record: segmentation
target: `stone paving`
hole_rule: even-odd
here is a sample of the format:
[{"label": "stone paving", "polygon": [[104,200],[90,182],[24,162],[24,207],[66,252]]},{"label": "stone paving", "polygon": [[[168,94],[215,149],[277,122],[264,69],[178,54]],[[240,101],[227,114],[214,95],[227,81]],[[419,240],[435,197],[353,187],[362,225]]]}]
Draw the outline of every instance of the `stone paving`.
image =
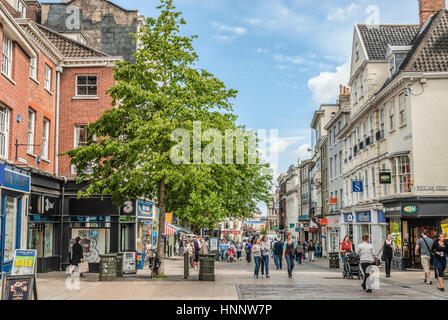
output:
[{"label": "stone paving", "polygon": [[285,263],[283,270],[276,270],[271,258],[270,269],[271,278],[253,279],[253,263],[249,264],[245,260],[234,263],[217,262],[215,271],[216,277],[216,282],[204,282],[198,281],[198,271],[190,270],[190,277],[187,281],[183,279],[183,259],[179,258],[166,260],[165,273],[169,275],[167,279],[150,279],[148,269],[139,271],[137,275],[129,275],[112,282],[98,282],[98,274],[87,274],[85,278],[80,278],[80,290],[71,290],[66,287],[66,273],[58,272],[38,275],[38,295],[40,300],[221,300],[293,300],[300,299],[323,300],[403,300],[426,299],[431,300],[448,299],[448,293],[441,293],[436,288],[436,284],[429,286],[422,282],[422,271],[393,271],[391,278],[386,279],[382,272],[379,289],[370,294],[364,292],[361,287],[361,281],[356,279],[350,280],[342,279],[341,269],[328,269],[328,259],[319,259],[314,262],[305,262],[301,265],[295,265],[293,279],[288,278]]}]

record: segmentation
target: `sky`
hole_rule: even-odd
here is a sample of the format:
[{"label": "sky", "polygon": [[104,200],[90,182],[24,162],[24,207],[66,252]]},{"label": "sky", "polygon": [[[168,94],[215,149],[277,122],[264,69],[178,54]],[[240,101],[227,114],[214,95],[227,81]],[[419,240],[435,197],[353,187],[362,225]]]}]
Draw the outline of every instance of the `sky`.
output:
[{"label": "sky", "polygon": [[[188,23],[181,31],[186,35],[198,34],[194,42],[195,49],[199,56],[198,67],[206,69],[223,81],[227,87],[238,90],[238,97],[234,101],[234,112],[239,116],[238,123],[255,130],[267,130],[267,143],[268,153],[278,153],[278,161],[271,162],[276,175],[286,171],[291,164],[297,164],[298,159],[307,159],[310,155],[307,151],[311,143],[310,123],[314,112],[323,103],[335,103],[339,92],[339,85],[348,83],[354,23],[383,24],[418,24],[418,0],[412,0],[248,0],[174,0],[175,5]],[[138,9],[142,15],[156,17],[159,12],[155,9],[160,0],[111,0],[126,9]],[[270,135],[270,129],[278,130],[278,140]],[[266,213],[266,207],[261,207],[262,212]]]}]

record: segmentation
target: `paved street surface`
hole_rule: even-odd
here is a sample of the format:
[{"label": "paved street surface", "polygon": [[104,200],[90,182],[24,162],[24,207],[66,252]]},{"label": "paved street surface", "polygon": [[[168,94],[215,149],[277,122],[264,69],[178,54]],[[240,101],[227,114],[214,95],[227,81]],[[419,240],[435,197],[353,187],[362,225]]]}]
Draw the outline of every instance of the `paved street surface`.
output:
[{"label": "paved street surface", "polygon": [[138,275],[130,275],[113,282],[98,282],[98,274],[87,274],[86,278],[81,278],[80,290],[68,290],[65,285],[66,273],[60,273],[38,274],[38,294],[40,300],[91,300],[95,299],[110,300],[122,299],[127,300],[147,300],[151,299],[174,300],[182,299],[189,300],[200,300],[204,299],[215,300],[266,300],[270,299],[281,300],[310,299],[316,300],[329,299],[385,299],[389,300],[436,299],[448,299],[448,293],[440,293],[436,288],[436,284],[429,286],[422,282],[422,272],[412,271],[401,272],[393,271],[392,278],[386,279],[381,273],[381,289],[377,290],[370,294],[364,292],[361,287],[361,281],[342,279],[341,270],[328,269],[328,260],[324,259],[312,263],[306,262],[301,265],[296,265],[293,279],[288,279],[286,268],[277,271],[271,260],[271,279],[260,278],[253,279],[253,265],[243,261],[230,264],[220,262],[216,263],[216,282],[198,282],[198,272],[190,269],[190,280],[183,280],[183,258],[167,259],[166,270],[168,279],[150,279],[148,270],[139,271]]}]

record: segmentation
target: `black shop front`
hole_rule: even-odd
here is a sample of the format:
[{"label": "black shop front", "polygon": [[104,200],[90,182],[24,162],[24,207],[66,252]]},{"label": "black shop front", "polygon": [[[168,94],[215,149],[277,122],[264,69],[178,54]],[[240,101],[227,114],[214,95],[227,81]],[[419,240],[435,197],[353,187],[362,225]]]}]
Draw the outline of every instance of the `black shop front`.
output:
[{"label": "black shop front", "polygon": [[388,231],[393,237],[396,248],[392,263],[392,267],[399,270],[414,269],[422,269],[420,257],[414,254],[417,241],[421,236],[423,230],[428,230],[428,236],[434,239],[439,232],[445,231],[448,227],[448,197],[410,197],[406,198],[385,200],[382,201],[385,209],[385,214],[388,224]]}]

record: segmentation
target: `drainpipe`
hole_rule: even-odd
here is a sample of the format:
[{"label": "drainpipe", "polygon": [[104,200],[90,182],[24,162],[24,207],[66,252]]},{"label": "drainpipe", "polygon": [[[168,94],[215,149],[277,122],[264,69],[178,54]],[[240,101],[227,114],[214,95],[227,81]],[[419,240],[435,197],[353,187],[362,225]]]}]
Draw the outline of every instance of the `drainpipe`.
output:
[{"label": "drainpipe", "polygon": [[62,194],[60,214],[61,218],[60,225],[61,223],[60,242],[60,258],[59,271],[63,271],[62,269],[63,249],[63,242],[64,236],[63,238],[64,224],[64,215],[65,195],[65,187],[67,183],[67,179],[66,177],[62,177],[64,180],[62,187]]},{"label": "drainpipe", "polygon": [[60,100],[60,78],[63,71],[63,68],[57,65],[56,70],[56,100],[55,121],[55,147],[54,164],[55,162],[54,168],[54,172],[57,177],[58,174],[58,166],[59,134],[59,122]]}]

